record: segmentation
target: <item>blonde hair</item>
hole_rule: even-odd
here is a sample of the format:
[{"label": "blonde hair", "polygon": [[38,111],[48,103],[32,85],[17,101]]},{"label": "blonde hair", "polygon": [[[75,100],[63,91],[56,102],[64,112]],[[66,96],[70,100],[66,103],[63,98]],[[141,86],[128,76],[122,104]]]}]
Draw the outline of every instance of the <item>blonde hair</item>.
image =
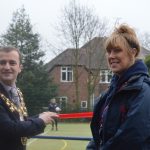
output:
[{"label": "blonde hair", "polygon": [[130,48],[134,48],[138,51],[137,52],[135,56],[136,58],[139,55],[140,51],[140,45],[138,39],[134,30],[134,29],[125,24],[121,24],[118,28],[116,27],[112,34],[107,39],[105,43],[105,46],[106,50],[109,50],[113,48],[122,48],[127,49],[129,53],[131,52]]},{"label": "blonde hair", "polygon": [[51,98],[53,99],[50,99],[51,104],[52,103],[56,103],[56,99],[55,98]]}]

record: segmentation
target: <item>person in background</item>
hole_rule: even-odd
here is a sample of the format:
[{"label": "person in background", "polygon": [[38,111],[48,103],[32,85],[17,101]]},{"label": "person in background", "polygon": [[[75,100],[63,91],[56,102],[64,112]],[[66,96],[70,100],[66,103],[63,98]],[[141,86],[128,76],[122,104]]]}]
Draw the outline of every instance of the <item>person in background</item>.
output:
[{"label": "person in background", "polygon": [[118,27],[116,27],[112,34],[106,39],[106,55],[108,63],[110,68],[114,74],[109,88],[106,92],[102,94],[99,100],[94,109],[93,117],[91,123],[91,127],[93,138],[87,146],[86,150],[150,150],[150,81],[148,73],[148,69],[142,60],[138,59],[138,56],[140,52],[140,45],[134,29],[129,26],[125,24],[122,24]]},{"label": "person in background", "polygon": [[[61,110],[57,103],[56,104],[56,100],[57,99],[53,98],[49,101],[49,106],[48,107],[49,111],[59,113]],[[52,124],[51,122],[52,126],[51,130],[54,130],[54,125],[57,132],[58,128],[58,119],[56,118],[54,118]]]},{"label": "person in background", "polygon": [[25,105],[22,93],[16,86],[16,82],[18,74],[21,73],[22,68],[21,61],[21,57],[20,53],[18,49],[14,47],[0,47],[0,149],[5,150],[26,150],[26,149],[27,138],[34,136],[43,132],[46,125],[52,122],[53,118],[58,117],[57,113],[51,112],[44,112],[40,114],[35,117],[28,117],[27,110],[25,106]]}]

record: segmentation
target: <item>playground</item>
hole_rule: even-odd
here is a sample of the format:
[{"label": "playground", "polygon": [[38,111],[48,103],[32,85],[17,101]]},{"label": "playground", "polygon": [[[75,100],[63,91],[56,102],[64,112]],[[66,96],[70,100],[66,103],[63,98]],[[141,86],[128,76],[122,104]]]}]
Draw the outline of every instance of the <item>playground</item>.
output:
[{"label": "playground", "polygon": [[[33,138],[32,138],[28,140],[27,149],[28,150],[85,150],[86,144],[87,146],[88,141],[73,140],[55,139],[43,139],[37,138],[39,139]],[[52,130],[54,131],[51,131],[51,127],[49,124],[46,128],[44,134],[41,134],[41,136],[59,136],[76,137],[91,137],[90,127],[90,123],[59,123],[58,130],[59,131]]]}]

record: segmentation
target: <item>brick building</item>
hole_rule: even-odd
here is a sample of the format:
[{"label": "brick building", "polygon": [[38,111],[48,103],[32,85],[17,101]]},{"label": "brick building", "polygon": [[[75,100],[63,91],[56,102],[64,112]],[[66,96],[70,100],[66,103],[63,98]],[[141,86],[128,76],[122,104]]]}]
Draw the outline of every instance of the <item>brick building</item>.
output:
[{"label": "brick building", "polygon": [[[95,37],[97,38],[95,38],[84,45],[79,49],[78,50],[74,49],[68,49],[64,51],[48,63],[46,64],[47,70],[49,73],[49,75],[58,86],[58,96],[57,98],[58,102],[64,110],[68,108],[73,110],[76,99],[75,88],[74,71],[75,61],[76,63],[75,57],[76,51],[78,54],[77,68],[78,70],[78,81],[80,106],[81,110],[86,110],[89,102],[91,109],[93,106],[95,97],[99,96],[101,92],[105,90],[109,85],[112,75],[111,71],[109,70],[105,56],[105,52],[104,45],[105,38]],[[93,84],[94,89],[93,92],[89,94],[88,85],[88,81],[92,78],[92,79],[89,84]],[[149,50],[143,49],[141,55],[143,59],[145,56],[150,54]],[[89,77],[90,74],[90,79]]]}]

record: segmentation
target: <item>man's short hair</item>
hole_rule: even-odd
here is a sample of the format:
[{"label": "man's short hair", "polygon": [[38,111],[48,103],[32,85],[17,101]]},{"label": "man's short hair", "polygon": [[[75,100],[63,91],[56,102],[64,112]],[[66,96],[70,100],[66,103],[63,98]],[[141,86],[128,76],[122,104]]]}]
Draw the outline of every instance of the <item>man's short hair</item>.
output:
[{"label": "man's short hair", "polygon": [[19,49],[15,47],[11,46],[0,46],[0,52],[7,52],[16,51],[19,55],[20,64],[22,61],[22,56]]}]

